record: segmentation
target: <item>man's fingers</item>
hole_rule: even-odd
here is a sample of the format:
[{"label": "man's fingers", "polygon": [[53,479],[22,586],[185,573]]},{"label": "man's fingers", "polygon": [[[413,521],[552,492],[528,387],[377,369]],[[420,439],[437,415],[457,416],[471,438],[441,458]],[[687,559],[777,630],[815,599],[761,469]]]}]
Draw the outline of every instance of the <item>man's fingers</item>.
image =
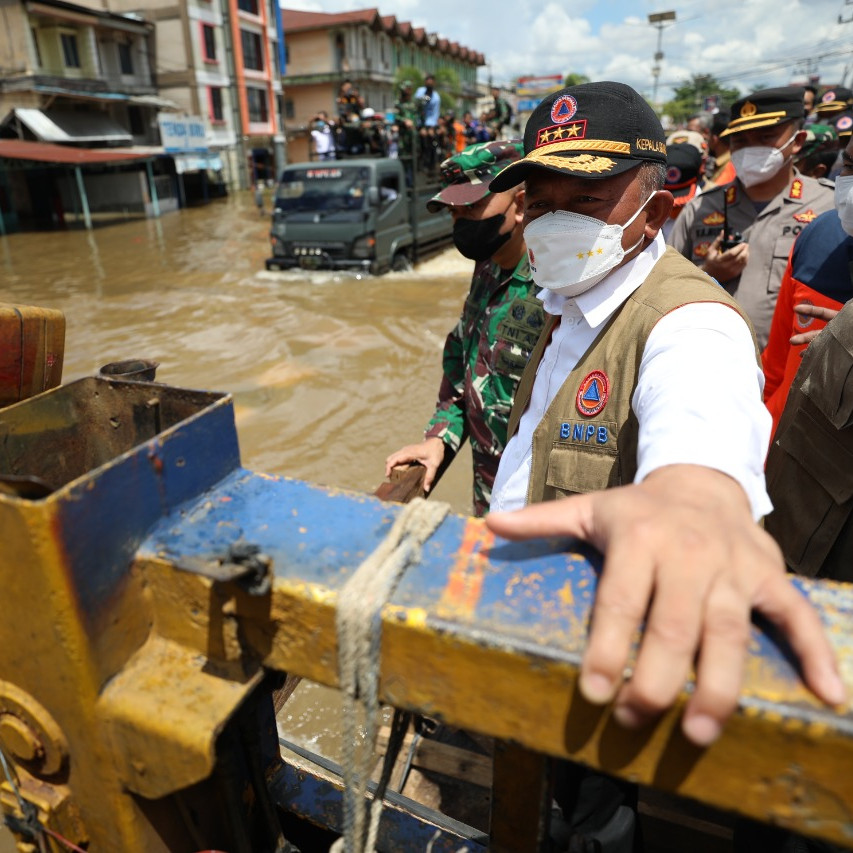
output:
[{"label": "man's fingers", "polygon": [[673,703],[683,688],[691,669],[700,638],[706,589],[701,573],[690,572],[686,561],[669,571],[666,584],[656,583],[654,597],[642,638],[632,678],[619,695],[615,715],[617,720],[627,725],[639,725],[657,716]]},{"label": "man's fingers", "polygon": [[794,308],[795,312],[800,315],[814,317],[828,322],[832,319],[839,313],[839,309],[835,309],[827,307],[815,305],[810,303],[799,303]]},{"label": "man's fingers", "polygon": [[486,524],[492,532],[506,539],[515,540],[559,536],[573,536],[587,540],[600,547],[600,543],[593,542],[592,516],[594,495],[577,495],[557,501],[560,511],[555,513],[555,504],[551,502],[537,503],[514,512],[493,512],[486,516]]},{"label": "man's fingers", "polygon": [[617,542],[610,545],[596,593],[591,629],[581,668],[580,685],[581,692],[588,701],[598,704],[612,700],[620,686],[635,635],[645,616],[648,601],[652,593],[654,574],[654,559],[650,551],[623,547]]},{"label": "man's fingers", "polygon": [[842,705],[848,700],[847,691],[838,671],[836,657],[817,612],[785,575],[770,579],[760,590],[755,603],[755,608],[781,629],[800,661],[805,682],[820,699],[830,705]]},{"label": "man's fingers", "polygon": [[750,636],[750,608],[748,598],[740,591],[725,580],[718,580],[709,592],[705,608],[704,630],[701,639],[701,651],[696,671],[696,687],[686,709],[682,723],[682,730],[687,738],[700,747],[710,746],[720,734],[724,722],[736,708],[742,684],[745,656]]}]

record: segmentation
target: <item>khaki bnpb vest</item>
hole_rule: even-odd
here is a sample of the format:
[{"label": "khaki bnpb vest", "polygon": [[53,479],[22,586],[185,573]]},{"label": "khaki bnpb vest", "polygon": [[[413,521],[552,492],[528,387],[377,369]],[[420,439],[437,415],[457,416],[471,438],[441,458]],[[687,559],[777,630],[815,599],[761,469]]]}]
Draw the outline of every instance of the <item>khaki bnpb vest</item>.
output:
[{"label": "khaki bnpb vest", "polygon": [[[569,375],[533,433],[532,459],[527,504],[632,483],[637,470],[638,422],[631,405],[646,340],[660,317],[687,303],[718,302],[736,310],[754,333],[746,315],[722,288],[673,249],[669,247],[645,280],[614,313]],[[521,378],[509,422],[509,436],[513,435],[529,402],[537,369],[558,319],[553,317],[544,329]]]}]

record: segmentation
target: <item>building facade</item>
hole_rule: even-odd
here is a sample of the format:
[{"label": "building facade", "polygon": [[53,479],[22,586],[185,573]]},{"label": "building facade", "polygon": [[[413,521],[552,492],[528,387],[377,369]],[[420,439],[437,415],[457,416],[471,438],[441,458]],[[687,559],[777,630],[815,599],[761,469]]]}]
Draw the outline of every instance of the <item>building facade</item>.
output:
[{"label": "building facade", "polygon": [[57,0],[0,0],[5,31],[0,34],[0,120],[19,110],[10,120],[22,138],[35,138],[50,142],[70,142],[93,146],[157,144],[156,112],[168,105],[158,98],[153,66],[155,46],[153,24],[137,16],[119,15]]},{"label": "building facade", "polygon": [[275,0],[84,0],[88,4],[107,5],[113,11],[139,11],[155,24],[156,44],[156,82],[161,96],[175,102],[187,116],[200,118],[206,125],[209,147],[223,163],[223,178],[230,187],[246,188],[257,179],[273,179],[285,162],[285,143],[281,120],[281,55],[283,48],[281,32],[281,12]]},{"label": "building facade", "polygon": [[296,161],[309,159],[310,122],[320,109],[336,116],[336,99],[341,82],[348,79],[357,87],[366,104],[377,112],[386,113],[392,111],[398,96],[394,83],[399,68],[414,68],[423,75],[448,70],[458,82],[458,91],[452,93],[458,113],[475,108],[477,100],[477,69],[486,63],[482,54],[397,19],[392,15],[381,15],[376,8],[334,14],[282,9],[287,64],[284,76],[284,126],[288,141],[288,160]]}]

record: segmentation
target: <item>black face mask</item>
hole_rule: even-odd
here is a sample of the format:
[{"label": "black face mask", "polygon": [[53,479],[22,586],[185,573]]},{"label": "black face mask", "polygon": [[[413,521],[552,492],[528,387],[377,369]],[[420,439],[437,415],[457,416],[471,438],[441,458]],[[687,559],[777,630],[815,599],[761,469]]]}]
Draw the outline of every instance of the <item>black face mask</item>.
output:
[{"label": "black face mask", "polygon": [[512,237],[512,230],[502,234],[500,230],[505,220],[506,212],[488,218],[479,220],[460,218],[455,221],[453,229],[453,240],[456,247],[464,257],[477,261],[482,261],[490,258]]}]

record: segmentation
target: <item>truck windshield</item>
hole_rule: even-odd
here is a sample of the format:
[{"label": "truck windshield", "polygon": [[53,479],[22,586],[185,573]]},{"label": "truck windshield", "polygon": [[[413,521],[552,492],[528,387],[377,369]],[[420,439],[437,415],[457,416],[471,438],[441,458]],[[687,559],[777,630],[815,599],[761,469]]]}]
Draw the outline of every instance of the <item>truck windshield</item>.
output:
[{"label": "truck windshield", "polygon": [[276,208],[285,212],[352,210],[363,210],[366,204],[367,190],[369,183],[369,169],[364,167],[348,167],[344,165],[322,166],[312,167],[289,168],[285,170],[277,190],[275,204]]}]

